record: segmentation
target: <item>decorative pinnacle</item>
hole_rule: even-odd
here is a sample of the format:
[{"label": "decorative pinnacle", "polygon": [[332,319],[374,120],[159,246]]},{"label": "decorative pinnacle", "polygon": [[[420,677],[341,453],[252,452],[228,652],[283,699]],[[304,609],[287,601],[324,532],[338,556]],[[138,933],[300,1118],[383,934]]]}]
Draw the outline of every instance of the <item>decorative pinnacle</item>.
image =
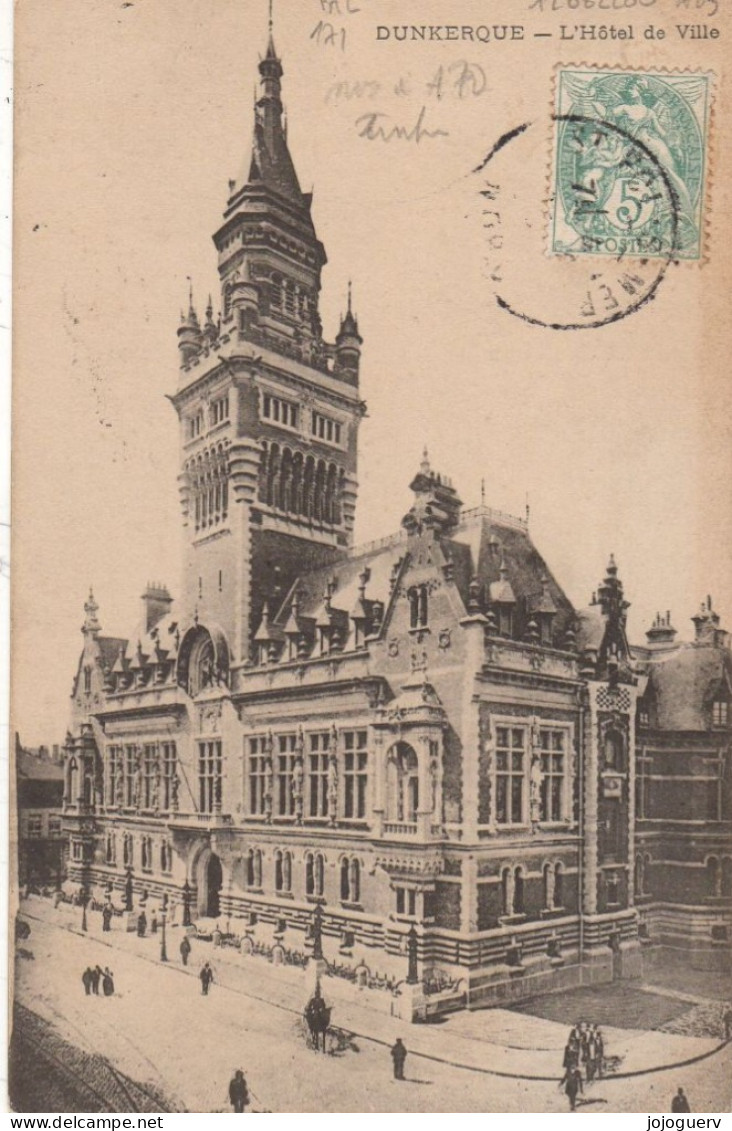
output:
[{"label": "decorative pinnacle", "polygon": [[271,35],[273,31],[273,0],[269,0],[268,25],[268,29]]},{"label": "decorative pinnacle", "polygon": [[423,456],[422,461],[420,467],[421,471],[425,474],[429,474],[431,470],[428,451],[426,444],[423,450]]},{"label": "decorative pinnacle", "polygon": [[352,282],[349,278],[347,289],[347,311],[350,315],[352,312]]}]

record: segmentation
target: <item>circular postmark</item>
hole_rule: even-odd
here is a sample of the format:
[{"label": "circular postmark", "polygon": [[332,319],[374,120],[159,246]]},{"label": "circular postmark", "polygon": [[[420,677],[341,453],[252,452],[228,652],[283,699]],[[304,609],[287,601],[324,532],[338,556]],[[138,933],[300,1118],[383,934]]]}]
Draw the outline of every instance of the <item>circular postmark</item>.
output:
[{"label": "circular postmark", "polygon": [[[636,312],[653,300],[672,262],[677,258],[682,230],[682,202],[672,176],[651,147],[618,124],[576,113],[553,116],[557,153],[551,180],[547,176],[545,133],[529,122],[501,137],[475,172],[480,181],[481,217],[484,234],[484,273],[493,285],[495,300],[501,309],[531,325],[556,330],[580,330],[610,325]],[[571,238],[556,239],[558,211]]]}]

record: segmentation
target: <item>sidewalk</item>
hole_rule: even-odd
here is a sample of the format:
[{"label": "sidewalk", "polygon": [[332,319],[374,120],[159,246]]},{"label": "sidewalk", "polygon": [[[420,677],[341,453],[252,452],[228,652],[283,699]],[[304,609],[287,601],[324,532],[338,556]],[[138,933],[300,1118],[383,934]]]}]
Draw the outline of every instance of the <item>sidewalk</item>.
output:
[{"label": "sidewalk", "polygon": [[[323,980],[323,994],[333,1005],[333,1025],[354,1035],[389,1047],[400,1034],[412,1053],[437,1062],[506,1078],[557,1082],[562,1074],[562,1054],[567,1037],[565,1025],[497,1008],[452,1014],[435,1024],[410,1025],[368,1005],[376,991],[357,991],[351,983],[332,976]],[[192,939],[193,948],[187,969],[182,966],[179,953],[182,928],[168,928],[166,938],[169,968],[185,978],[197,978],[201,963],[209,960],[214,970],[216,986],[261,1001],[301,1017],[307,994],[303,970],[285,965],[274,968],[262,957],[243,956],[231,947],[214,948],[211,943]],[[605,1028],[606,1055],[619,1059],[615,1079],[678,1066],[708,1055],[721,1046],[715,1040],[664,1033]],[[130,953],[159,965],[161,933],[141,939],[121,929],[120,920],[114,919],[112,932],[102,933],[101,913],[87,912],[88,938],[110,949]],[[55,911],[50,900],[32,896],[21,903],[20,914],[29,920],[38,919],[60,929],[81,933],[81,908],[62,903]]]}]

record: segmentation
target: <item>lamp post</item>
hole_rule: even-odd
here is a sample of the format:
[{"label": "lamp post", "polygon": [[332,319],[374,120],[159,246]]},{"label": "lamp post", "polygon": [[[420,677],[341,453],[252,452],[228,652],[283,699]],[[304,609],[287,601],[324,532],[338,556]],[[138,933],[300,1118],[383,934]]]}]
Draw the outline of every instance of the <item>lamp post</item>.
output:
[{"label": "lamp post", "polygon": [[130,913],[133,909],[133,890],[132,869],[131,865],[128,865],[127,870],[127,876],[125,884],[125,910]]},{"label": "lamp post", "polygon": [[323,915],[321,905],[317,903],[313,918],[313,960],[323,959],[322,940]]},{"label": "lamp post", "polygon": [[82,915],[81,928],[82,932],[86,933],[88,929],[87,918],[87,909],[88,897],[85,888],[82,887],[81,895],[82,911]]},{"label": "lamp post", "polygon": [[163,906],[161,917],[161,936],[160,959],[161,962],[167,962],[168,958],[166,946],[166,921],[167,915],[166,908]]},{"label": "lamp post", "polygon": [[418,937],[415,925],[413,923],[407,935],[408,971],[406,982],[410,985],[415,985],[419,983],[418,964]]},{"label": "lamp post", "polygon": [[191,894],[191,889],[188,881],[186,878],[183,888],[183,912],[182,923],[183,927],[187,927],[191,926],[190,908]]}]

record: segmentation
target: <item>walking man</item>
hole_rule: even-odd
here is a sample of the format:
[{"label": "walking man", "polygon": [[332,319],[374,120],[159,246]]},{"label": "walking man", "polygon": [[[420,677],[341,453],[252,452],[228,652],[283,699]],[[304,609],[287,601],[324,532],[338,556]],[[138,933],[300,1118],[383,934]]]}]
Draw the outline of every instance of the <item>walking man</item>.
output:
[{"label": "walking man", "polygon": [[113,910],[110,904],[105,904],[105,905],[102,911],[103,925],[103,932],[109,932],[111,929],[111,922],[113,915]]},{"label": "walking man", "polygon": [[391,1055],[393,1062],[393,1071],[394,1079],[399,1080],[404,1080],[404,1068],[407,1055],[407,1050],[403,1043],[401,1038],[397,1038],[395,1043],[391,1049]]},{"label": "walking man", "polygon": [[92,972],[91,968],[87,967],[82,974],[82,982],[87,996],[91,994],[92,978]]},{"label": "walking man", "polygon": [[671,1105],[671,1112],[676,1114],[683,1113],[690,1113],[690,1105],[682,1087],[679,1087],[675,1096],[673,1097]]},{"label": "walking man", "polygon": [[191,952],[191,944],[187,936],[184,936],[180,944],[180,953],[183,966],[187,966],[189,957]]},{"label": "walking man", "polygon": [[147,918],[144,910],[142,910],[139,915],[138,919],[137,930],[138,937],[142,938],[145,937],[147,926]]},{"label": "walking man", "polygon": [[229,1098],[235,1113],[243,1113],[249,1101],[249,1096],[246,1082],[242,1070],[238,1068],[235,1072],[229,1086]]},{"label": "walking man", "polygon": [[100,979],[102,972],[98,965],[91,969],[91,986],[93,994],[98,995]]},{"label": "walking man", "polygon": [[202,968],[199,975],[202,987],[202,995],[207,996],[209,992],[209,988],[214,979],[212,969],[207,961]]},{"label": "walking man", "polygon": [[576,1066],[568,1069],[566,1074],[562,1082],[566,1094],[568,1098],[571,1112],[575,1112],[578,1093],[583,1092],[583,1088],[582,1079],[580,1071]]}]

